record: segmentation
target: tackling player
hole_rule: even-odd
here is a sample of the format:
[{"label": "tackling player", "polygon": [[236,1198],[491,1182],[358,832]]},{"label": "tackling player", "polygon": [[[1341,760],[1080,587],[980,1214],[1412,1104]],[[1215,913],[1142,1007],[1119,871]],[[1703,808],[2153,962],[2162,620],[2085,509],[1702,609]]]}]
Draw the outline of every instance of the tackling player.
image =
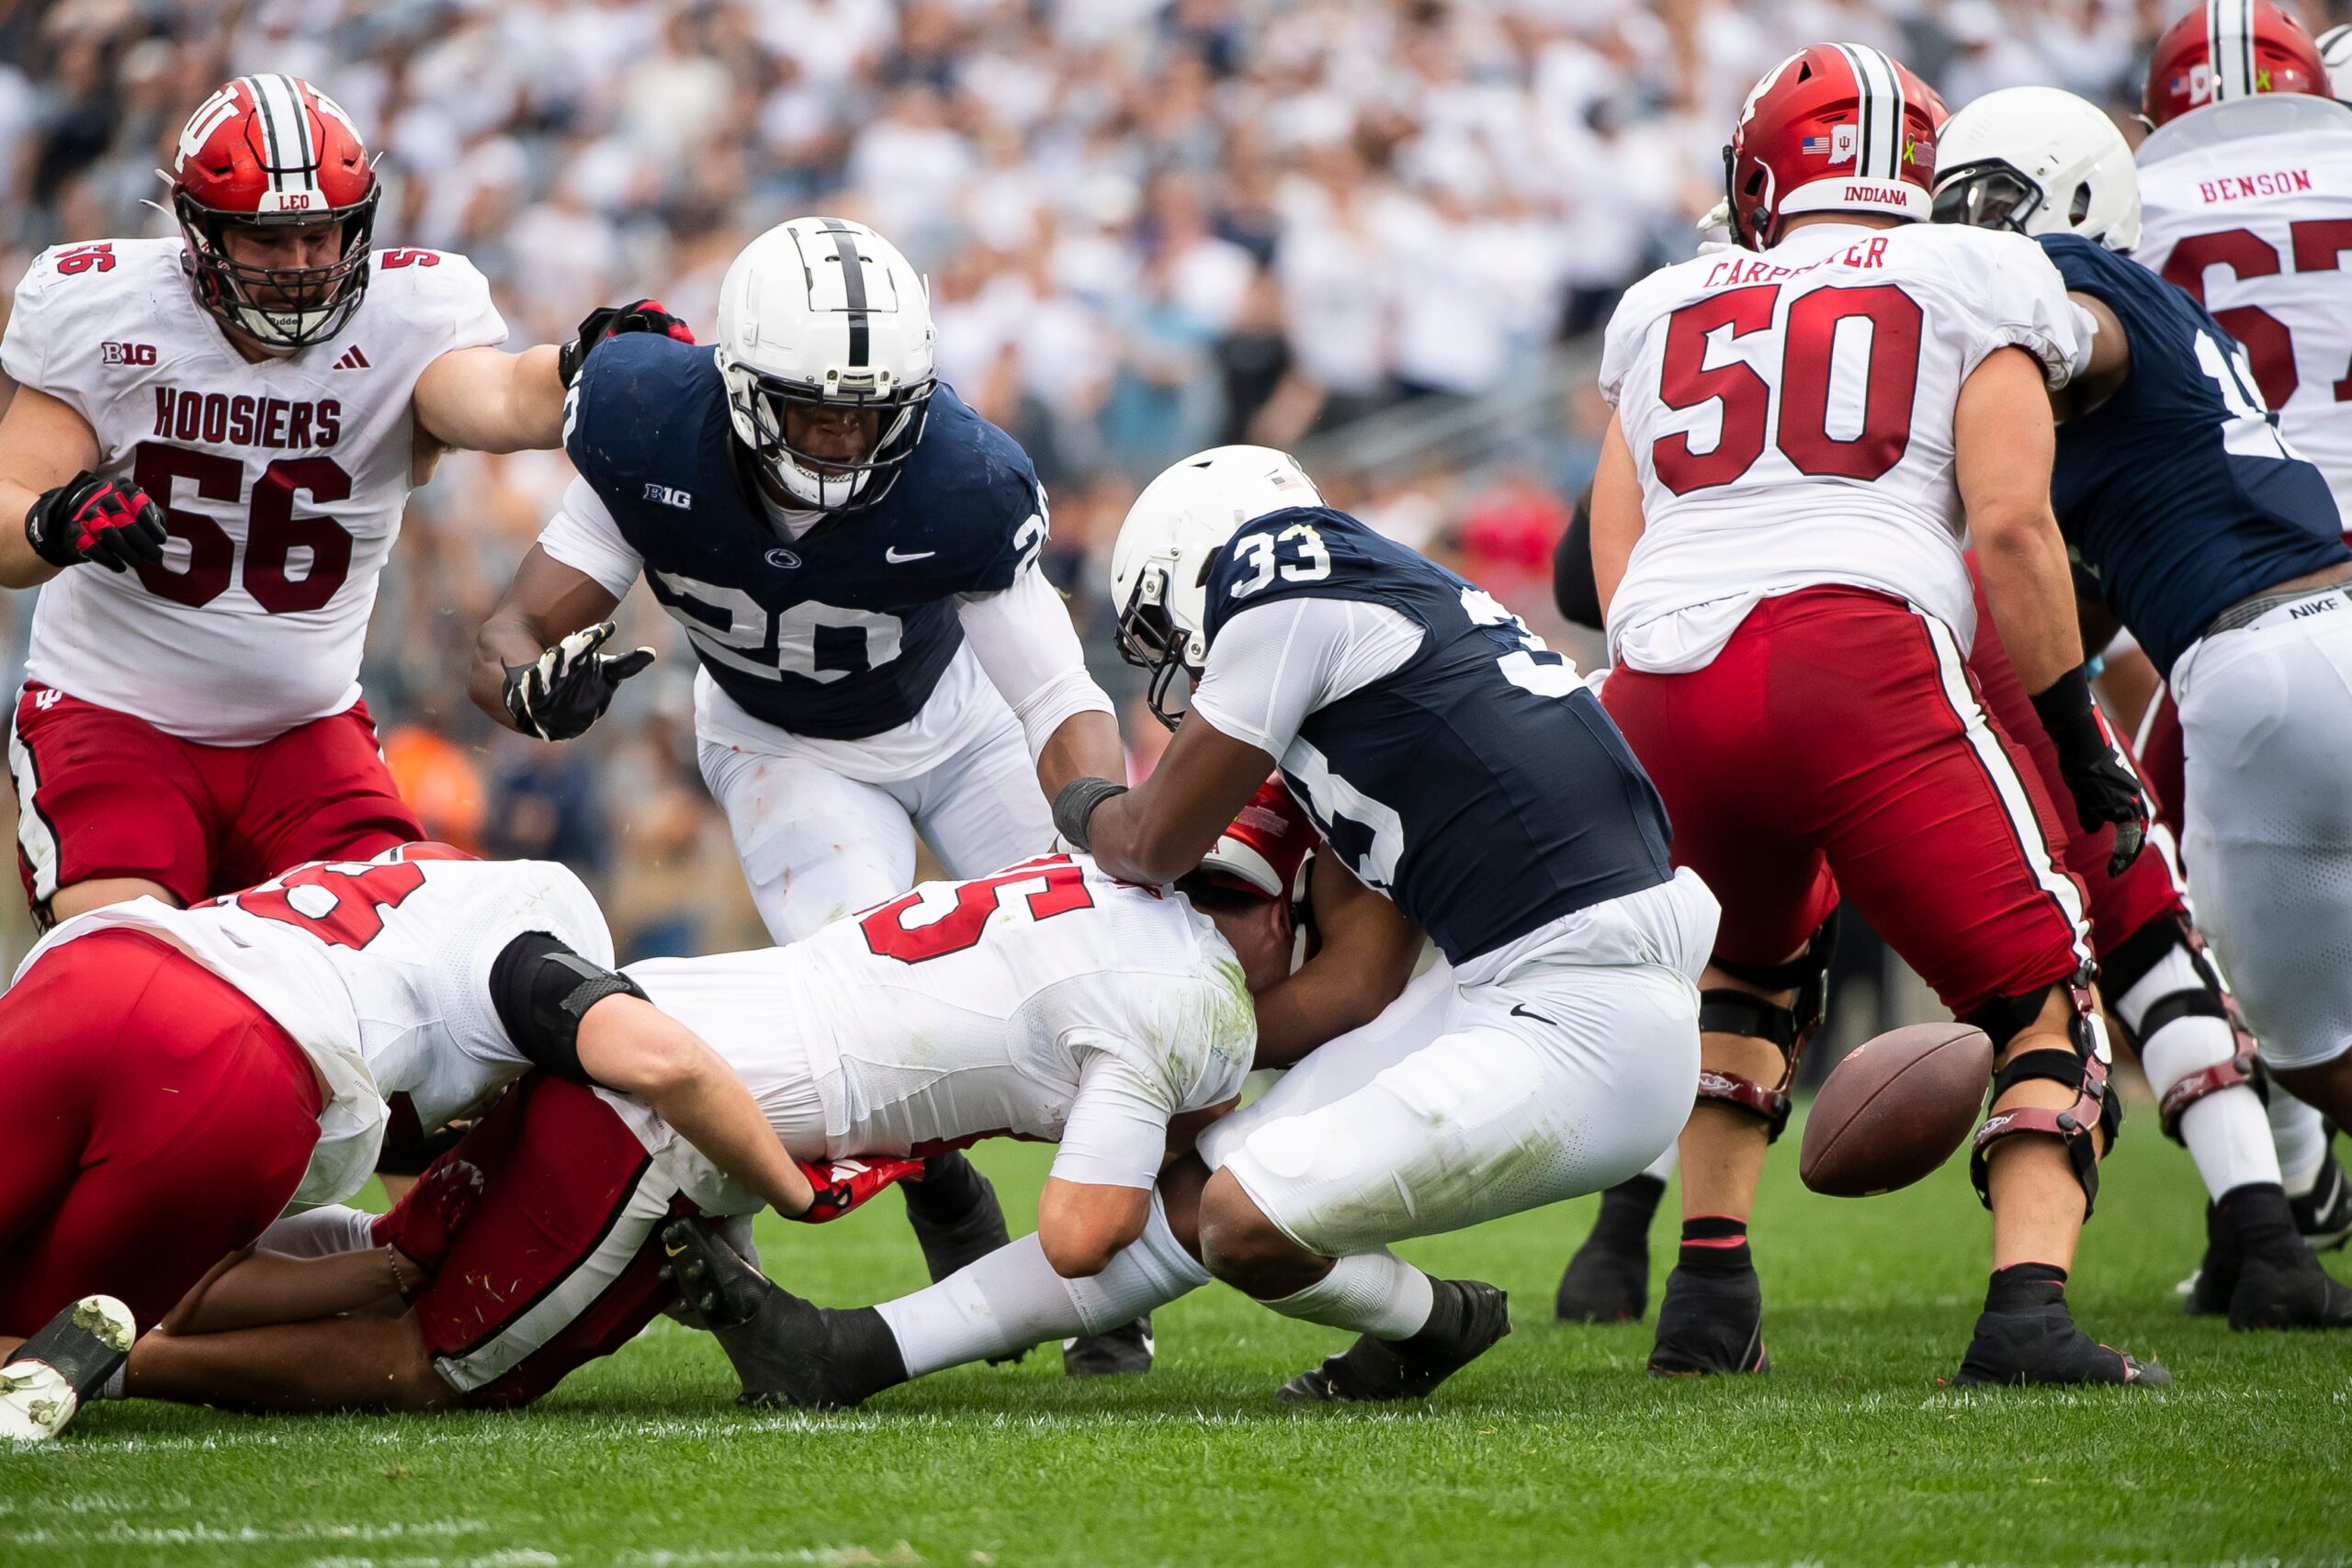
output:
[{"label": "tackling player", "polygon": [[[784,949],[639,964],[627,973],[661,1006],[735,1064],[782,1143],[823,1177],[818,1218],[831,1218],[918,1168],[922,1150],[1004,1134],[1059,1143],[1033,1236],[1015,1246],[1085,1288],[1125,1255],[1158,1279],[1205,1280],[1173,1239],[1150,1190],[1169,1153],[1183,1154],[1203,1114],[1229,1104],[1253,1058],[1252,994],[1277,992],[1318,969],[1378,999],[1400,988],[1419,942],[1353,940],[1376,899],[1329,865],[1317,888],[1335,907],[1337,938],[1293,976],[1292,898],[1311,830],[1254,806],[1175,895],[1114,881],[1084,862],[1054,855],[963,884],[930,884]],[[127,1393],[276,1408],[502,1406],[528,1403],[585,1360],[616,1350],[675,1297],[657,1234],[672,1214],[746,1215],[760,1207],[652,1109],[554,1069],[528,1080],[447,1156],[485,1172],[481,1200],[410,1312],[385,1320],[336,1317],[218,1334],[181,1329],[142,1341],[131,1362]],[[363,1260],[330,1265],[380,1297],[385,1285]],[[358,1298],[322,1303],[304,1287],[311,1316],[366,1303]],[[1097,1329],[1133,1320],[1148,1301],[1098,1317]],[[266,1262],[284,1294],[305,1270]],[[876,1345],[841,1347],[845,1367]],[[1009,1355],[1049,1335],[1001,1347]]]},{"label": "tackling player", "polygon": [[240,76],[204,100],[178,134],[169,182],[178,237],[67,243],[42,253],[19,285],[0,361],[18,388],[0,424],[0,585],[41,586],[10,749],[25,891],[43,925],[142,894],[184,906],[315,858],[363,858],[424,834],[384,766],[357,682],[367,623],[408,495],[447,446],[503,452],[558,443],[567,356],[552,347],[499,353],[505,332],[481,277],[462,256],[411,248],[369,250],[381,186],[344,109],[307,83],[282,74]]},{"label": "tackling player", "polygon": [[1615,408],[1592,498],[1595,569],[1615,662],[1602,700],[1657,782],[1677,829],[1676,853],[1724,897],[1724,924],[1702,998],[1707,1066],[1682,1143],[1684,1245],[1660,1305],[1653,1372],[1762,1371],[1761,1293],[1747,1249],[1747,1221],[1768,1145],[1786,1121],[1788,1059],[1819,1021],[1829,916],[1847,896],[1959,1016],[1984,1027],[1998,1051],[1993,1107],[1975,1141],[1971,1172],[1994,1217],[1993,1278],[1958,1379],[1981,1383],[2169,1381],[2075,1328],[2063,1290],[2116,1117],[2079,886],[2054,856],[2039,785],[1989,719],[1963,665],[1974,615],[1961,526],[1972,533],[1994,615],[2086,830],[2114,825],[2111,871],[2135,857],[2149,820],[2146,800],[2090,699],[2064,549],[2049,504],[2050,383],[2064,384],[2087,350],[2058,274],[2023,237],[1928,227],[1938,105],[1906,69],[1866,45],[1816,45],[1783,61],[1750,92],[1724,159],[1734,250],[1666,268],[1631,289],[1607,330],[1601,389]]},{"label": "tackling player", "polygon": [[[2290,12],[2267,0],[2209,0],[2168,28],[2154,51],[2142,107],[2154,130],[2136,152],[2144,232],[2132,258],[2189,292],[2245,350],[2252,380],[2290,446],[2325,475],[2341,513],[2352,517],[2352,111],[2331,100],[2330,72],[2319,45]],[[2352,1040],[2352,999],[2337,961],[2312,970],[2307,942],[2341,920],[2342,886],[2352,873],[2341,849],[2319,853],[2312,843],[2346,844],[2346,819],[2282,818],[2273,794],[2300,775],[2245,773],[2231,757],[2207,755],[2173,790],[2185,818],[2184,849],[2200,887],[2204,910],[2280,1082],[2344,1122],[2352,1080],[2342,1054]],[[2302,1226],[2320,1245],[2339,1244],[2352,1228],[2352,1192],[2329,1152],[2320,1114],[2290,1096],[2273,1096],[2271,1112],[2283,1174]],[[2179,682],[2152,714],[2149,755],[2176,758],[2187,684]],[[2199,844],[2242,844],[2226,886],[2200,862]],[[2201,818],[2202,786],[2222,790]],[[2338,791],[2314,806],[2341,807]]]},{"label": "tackling player", "polygon": [[[534,1066],[639,1096],[710,1163],[788,1215],[809,1206],[813,1187],[775,1138],[740,1079],[686,1029],[646,1004],[641,988],[609,971],[610,936],[592,897],[569,870],[548,863],[481,863],[440,845],[416,843],[368,862],[311,863],[226,898],[183,911],[151,898],[113,904],[63,923],[32,951],[0,1002],[0,1067],[14,1089],[0,1105],[0,1345],[31,1333],[93,1291],[121,1298],[137,1327],[152,1326],[222,1257],[253,1241],[280,1211],[334,1203],[356,1191],[373,1168],[389,1117],[404,1111],[428,1129],[471,1111]],[[32,1422],[47,1437],[73,1413],[58,1387],[0,1380],[0,1427]]]}]

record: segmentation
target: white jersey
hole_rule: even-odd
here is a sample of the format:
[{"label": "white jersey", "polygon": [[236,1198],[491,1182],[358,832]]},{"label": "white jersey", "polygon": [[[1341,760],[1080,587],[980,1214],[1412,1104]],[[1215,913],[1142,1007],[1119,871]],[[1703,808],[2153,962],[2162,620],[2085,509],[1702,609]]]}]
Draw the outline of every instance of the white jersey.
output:
[{"label": "white jersey", "polygon": [[[1148,1188],[1161,1165],[1169,1119],[1233,1099],[1252,1063],[1256,1016],[1237,957],[1213,924],[1177,893],[1121,884],[1082,858],[1052,856],[971,882],[933,882],[786,947],[700,958],[648,960],[627,970],[662,1011],[688,1026],[737,1069],[795,1156],[808,1159],[902,1155],[1001,1134],[1062,1144],[1052,1170],[1066,1180]],[[605,1095],[684,1189],[711,1213],[744,1212],[758,1207],[639,1104]]]},{"label": "white jersey", "polygon": [[97,705],[130,714],[174,736],[206,743],[250,746],[356,703],[361,653],[381,570],[398,532],[413,479],[414,386],[424,367],[449,350],[503,343],[506,333],[480,273],[461,256],[414,249],[375,253],[367,296],[338,335],[287,357],[247,363],[190,293],[177,237],[53,247],[37,258],[20,284],[0,353],[0,369],[74,409],[96,434],[99,472],[132,480],[164,510],[171,535],[163,564],[120,574],[87,565],[65,570],[39,592],[27,676]]},{"label": "white jersey", "polygon": [[1642,483],[1645,529],[1610,609],[1608,630],[1613,660],[1655,672],[1683,672],[1709,663],[1758,601],[1813,586],[1848,584],[1898,596],[1946,621],[1965,644],[1973,637],[1973,594],[1962,555],[1965,525],[1954,475],[1953,419],[1962,384],[1986,356],[2007,345],[2032,353],[2052,386],[2064,384],[2088,341],[2060,275],[2032,241],[2013,233],[1914,223],[1884,230],[1826,222],[1804,226],[1770,251],[1704,255],[1656,272],[1626,293],[1606,331],[1600,386],[1620,421]]},{"label": "white jersey", "polygon": [[2352,108],[2316,96],[2265,95],[2208,106],[2157,129],[2136,152],[2144,231],[2133,258],[2197,297],[2246,349],[2257,385],[2294,448],[2322,469],[2346,518],[2352,519]]},{"label": "white jersey", "polygon": [[52,947],[98,931],[129,927],[151,932],[175,945],[243,991],[303,1047],[324,1078],[330,1098],[320,1116],[322,1137],[289,1209],[338,1201],[356,1191],[376,1166],[390,1097],[405,1095],[427,1131],[475,1106],[531,1066],[497,1020],[490,991],[490,969],[507,942],[527,931],[546,931],[601,965],[613,962],[611,936],[594,899],[573,873],[553,863],[479,861],[435,844],[396,848],[370,862],[308,863],[250,889],[182,911],[150,897],[107,907],[64,922],[31,952],[17,976]]}]

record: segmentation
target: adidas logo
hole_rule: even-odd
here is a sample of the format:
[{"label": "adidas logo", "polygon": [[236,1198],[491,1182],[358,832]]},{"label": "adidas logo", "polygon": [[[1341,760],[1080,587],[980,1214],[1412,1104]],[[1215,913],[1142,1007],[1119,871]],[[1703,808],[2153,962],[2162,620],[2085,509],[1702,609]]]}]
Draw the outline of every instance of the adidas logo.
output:
[{"label": "adidas logo", "polygon": [[353,344],[334,364],[332,368],[337,370],[368,368],[371,364],[357,344]]}]

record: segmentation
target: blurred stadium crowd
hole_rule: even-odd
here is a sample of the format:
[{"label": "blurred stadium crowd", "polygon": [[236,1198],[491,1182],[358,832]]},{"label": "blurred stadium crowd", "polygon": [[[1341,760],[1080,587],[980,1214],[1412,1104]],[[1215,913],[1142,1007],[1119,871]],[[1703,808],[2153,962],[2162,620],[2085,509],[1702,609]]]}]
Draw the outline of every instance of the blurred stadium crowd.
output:
[{"label": "blurred stadium crowd", "polygon": [[[1720,147],[1748,85],[1790,50],[1829,37],[1876,42],[1912,64],[1955,106],[1994,87],[2041,82],[2130,107],[2147,44],[2175,6],[2133,0],[0,0],[0,289],[50,243],[170,229],[145,203],[189,108],[228,75],[263,68],[305,75],[348,108],[389,183],[378,243],[459,250],[489,274],[516,344],[563,340],[593,304],[653,293],[704,331],[725,265],[746,239],[796,211],[853,215],[891,235],[933,280],[943,375],[1031,449],[1054,497],[1053,560],[1108,682],[1107,547],[1136,482],[1183,452],[1227,439],[1299,446],[1336,499],[1476,578],[1549,633],[1548,555],[1606,419],[1581,367],[1620,288],[1693,245],[1691,220],[1721,193]],[[473,633],[568,478],[561,454],[451,457],[414,502],[377,618],[366,684],[397,773],[440,836],[497,852],[557,854],[599,879],[628,956],[758,941],[729,843],[692,766],[689,649],[640,592],[624,633],[665,653],[588,739],[555,748],[495,730],[464,702],[461,674]],[[17,676],[30,595],[0,598],[0,640]],[[1510,427],[1526,438],[1480,445],[1480,430]]]}]

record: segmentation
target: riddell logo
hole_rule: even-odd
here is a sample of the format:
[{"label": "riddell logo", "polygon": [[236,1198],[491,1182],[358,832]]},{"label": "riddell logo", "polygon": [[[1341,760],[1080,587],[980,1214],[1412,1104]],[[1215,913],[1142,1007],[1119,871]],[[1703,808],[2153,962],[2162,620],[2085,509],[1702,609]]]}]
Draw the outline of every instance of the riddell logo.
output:
[{"label": "riddell logo", "polygon": [[130,366],[150,367],[158,364],[157,349],[151,344],[107,341],[101,344],[102,363],[107,366]]}]

